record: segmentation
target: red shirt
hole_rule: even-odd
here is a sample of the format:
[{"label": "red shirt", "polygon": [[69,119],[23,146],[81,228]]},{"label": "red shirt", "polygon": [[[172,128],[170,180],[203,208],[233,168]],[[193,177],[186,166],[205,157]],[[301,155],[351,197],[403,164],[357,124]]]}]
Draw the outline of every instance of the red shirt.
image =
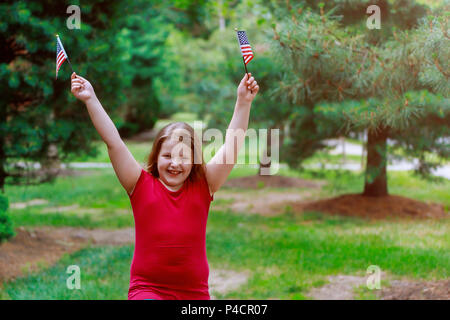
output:
[{"label": "red shirt", "polygon": [[135,248],[130,273],[130,285],[127,299],[210,299],[208,287],[209,268],[206,253],[206,226],[210,204],[214,197],[210,195],[207,182],[205,177],[193,183],[187,179],[179,190],[174,192],[167,189],[160,180],[143,169],[133,191],[129,196],[133,212],[135,224]]}]

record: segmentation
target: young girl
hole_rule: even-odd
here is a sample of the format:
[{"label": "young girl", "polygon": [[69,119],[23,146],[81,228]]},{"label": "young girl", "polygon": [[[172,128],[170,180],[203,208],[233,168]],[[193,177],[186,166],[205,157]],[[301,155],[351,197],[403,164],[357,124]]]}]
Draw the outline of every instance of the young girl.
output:
[{"label": "young girl", "polygon": [[225,143],[208,163],[204,164],[200,143],[191,126],[182,122],[171,123],[162,129],[156,136],[148,161],[148,165],[145,171],[134,158],[122,140],[116,128],[97,98],[91,84],[86,79],[73,73],[71,77],[71,91],[75,97],[84,102],[94,126],[107,146],[110,159],[117,177],[129,196],[133,211],[135,226],[135,249],[131,266],[128,299],[210,299],[208,288],[209,268],[206,255],[206,226],[209,209],[214,194],[226,180],[237,160],[237,154],[244,141],[249,119],[251,104],[259,89],[258,84],[250,74],[244,76],[237,89],[237,99],[232,117],[226,134]]}]

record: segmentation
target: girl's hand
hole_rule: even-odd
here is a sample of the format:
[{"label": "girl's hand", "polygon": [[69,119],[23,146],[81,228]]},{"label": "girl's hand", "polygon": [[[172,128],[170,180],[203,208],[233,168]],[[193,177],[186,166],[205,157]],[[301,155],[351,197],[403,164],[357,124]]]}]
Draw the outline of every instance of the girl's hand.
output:
[{"label": "girl's hand", "polygon": [[259,90],[259,86],[256,81],[251,75],[251,73],[247,73],[249,74],[245,74],[238,87],[237,92],[238,96],[238,100],[244,102],[251,103],[255,97]]},{"label": "girl's hand", "polygon": [[95,97],[95,93],[93,88],[89,81],[88,81],[82,77],[73,72],[71,76],[71,91],[76,98],[84,102],[85,102],[90,99]]}]

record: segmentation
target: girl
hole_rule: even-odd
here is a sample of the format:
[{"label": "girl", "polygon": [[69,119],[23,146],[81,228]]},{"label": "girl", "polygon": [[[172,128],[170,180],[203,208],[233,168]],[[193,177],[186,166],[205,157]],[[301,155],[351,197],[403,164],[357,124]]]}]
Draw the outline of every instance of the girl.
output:
[{"label": "girl", "polygon": [[116,175],[129,196],[135,221],[135,246],[133,259],[131,265],[128,299],[210,299],[208,288],[209,268],[206,255],[206,225],[210,204],[214,194],[226,180],[236,162],[238,152],[244,141],[249,119],[251,104],[260,88],[250,73],[245,75],[238,86],[236,102],[233,115],[226,133],[225,143],[208,163],[204,164],[201,147],[191,126],[182,122],[171,123],[162,129],[156,136],[148,161],[146,171],[136,161],[122,140],[115,126],[96,97],[93,87],[86,79],[73,73],[71,77],[71,91],[75,97],[84,102],[94,126],[107,146],[109,156]]}]

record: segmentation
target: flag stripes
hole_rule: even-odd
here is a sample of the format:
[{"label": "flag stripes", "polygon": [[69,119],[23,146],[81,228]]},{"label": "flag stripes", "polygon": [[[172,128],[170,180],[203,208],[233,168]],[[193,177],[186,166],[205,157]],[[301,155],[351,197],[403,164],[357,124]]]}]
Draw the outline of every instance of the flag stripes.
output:
[{"label": "flag stripes", "polygon": [[237,31],[237,34],[238,40],[245,65],[246,65],[252,60],[254,56],[250,45],[245,31]]},{"label": "flag stripes", "polygon": [[66,53],[58,35],[55,37],[57,38],[56,51],[56,79],[58,75],[58,72],[61,66],[68,57]]}]

